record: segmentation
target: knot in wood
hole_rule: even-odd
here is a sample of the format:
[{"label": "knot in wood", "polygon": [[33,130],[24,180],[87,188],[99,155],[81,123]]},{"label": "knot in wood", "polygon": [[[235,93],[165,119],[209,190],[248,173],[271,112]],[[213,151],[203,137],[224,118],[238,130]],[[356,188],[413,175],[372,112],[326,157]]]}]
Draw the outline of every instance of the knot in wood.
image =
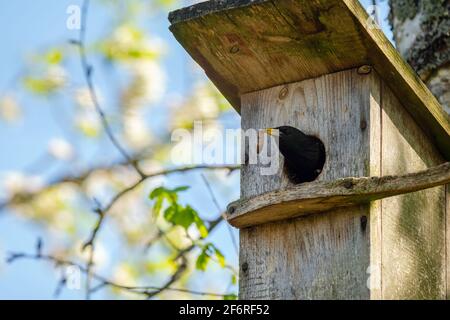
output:
[{"label": "knot in wood", "polygon": [[360,125],[360,129],[364,131],[367,127],[367,123],[366,120],[361,120]]},{"label": "knot in wood", "polygon": [[353,187],[353,182],[350,180],[345,180],[343,186],[347,189],[352,189]]}]

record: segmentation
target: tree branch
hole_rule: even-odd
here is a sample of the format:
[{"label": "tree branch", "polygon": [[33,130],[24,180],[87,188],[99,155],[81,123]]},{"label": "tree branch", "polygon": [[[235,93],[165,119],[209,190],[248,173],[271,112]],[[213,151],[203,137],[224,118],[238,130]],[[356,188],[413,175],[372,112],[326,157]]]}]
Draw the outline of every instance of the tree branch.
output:
[{"label": "tree branch", "polygon": [[[91,271],[91,277],[99,282],[99,285],[89,289],[91,294],[105,287],[110,287],[118,289],[122,291],[128,292],[145,296],[150,298],[163,291],[171,291],[187,293],[200,296],[213,296],[222,298],[231,294],[223,294],[179,288],[174,288],[170,286],[174,281],[168,281],[164,286],[160,287],[148,285],[146,286],[132,286],[120,284]],[[51,255],[34,253],[36,254],[20,253],[11,253],[7,261],[9,264],[21,260],[28,260],[45,261],[53,263],[58,266],[72,266],[78,268],[82,273],[87,274],[90,272],[86,267],[78,263],[53,256]],[[58,285],[57,291],[62,291],[59,287],[62,283],[64,286],[66,281],[61,281]],[[179,277],[174,275],[171,279]],[[179,268],[176,273],[180,273]]]}]

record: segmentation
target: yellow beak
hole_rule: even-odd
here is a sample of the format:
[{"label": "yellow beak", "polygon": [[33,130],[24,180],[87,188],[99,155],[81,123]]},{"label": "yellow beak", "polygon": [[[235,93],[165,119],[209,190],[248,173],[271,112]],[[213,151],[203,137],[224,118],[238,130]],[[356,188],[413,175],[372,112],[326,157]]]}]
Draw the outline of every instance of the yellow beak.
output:
[{"label": "yellow beak", "polygon": [[272,136],[276,135],[278,130],[273,128],[267,128],[269,129],[265,129],[265,130],[267,134]]}]

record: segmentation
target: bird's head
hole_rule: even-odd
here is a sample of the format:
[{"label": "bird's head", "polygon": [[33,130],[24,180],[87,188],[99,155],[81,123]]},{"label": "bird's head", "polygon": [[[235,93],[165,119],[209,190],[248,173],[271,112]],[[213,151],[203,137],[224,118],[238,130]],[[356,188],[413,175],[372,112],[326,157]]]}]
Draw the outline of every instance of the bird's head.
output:
[{"label": "bird's head", "polygon": [[293,127],[287,126],[279,126],[281,127],[271,128],[265,129],[265,130],[267,134],[272,136],[287,137],[301,134],[302,135],[304,134],[299,130]]}]

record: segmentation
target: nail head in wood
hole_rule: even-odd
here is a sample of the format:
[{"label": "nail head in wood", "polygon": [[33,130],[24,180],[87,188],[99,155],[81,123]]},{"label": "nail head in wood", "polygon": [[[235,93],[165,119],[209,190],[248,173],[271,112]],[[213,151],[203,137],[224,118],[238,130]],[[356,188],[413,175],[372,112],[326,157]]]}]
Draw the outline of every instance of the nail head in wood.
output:
[{"label": "nail head in wood", "polygon": [[288,94],[288,90],[289,91],[287,87],[283,87],[280,91],[279,95],[279,99],[282,100],[286,98]]},{"label": "nail head in wood", "polygon": [[363,75],[365,75],[370,74],[372,70],[372,66],[368,65],[364,65],[358,68],[358,74]]},{"label": "nail head in wood", "polygon": [[239,48],[237,45],[235,45],[230,48],[230,52],[231,54],[235,54],[239,52],[240,49]]}]

